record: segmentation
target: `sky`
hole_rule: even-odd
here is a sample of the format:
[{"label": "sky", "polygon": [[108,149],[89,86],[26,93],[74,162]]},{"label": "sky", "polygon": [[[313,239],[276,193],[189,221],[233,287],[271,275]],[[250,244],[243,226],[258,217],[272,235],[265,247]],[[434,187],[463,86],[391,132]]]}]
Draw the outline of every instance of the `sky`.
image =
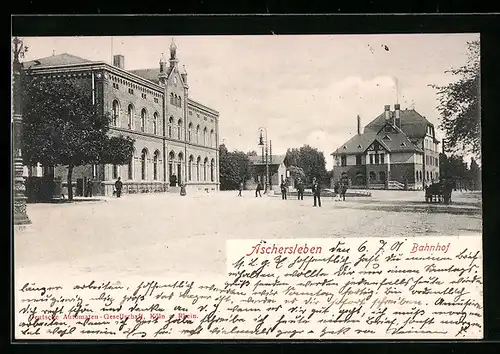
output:
[{"label": "sky", "polygon": [[[266,127],[274,154],[284,154],[288,148],[296,148],[308,144],[324,153],[328,170],[333,166],[332,152],[356,133],[356,117],[360,114],[363,127],[382,112],[386,104],[393,106],[399,101],[402,109],[414,108],[437,127],[439,123],[436,92],[429,84],[444,85],[455,79],[444,71],[462,66],[467,60],[467,42],[478,39],[480,34],[408,34],[404,35],[281,35],[255,36],[208,36],[50,37],[28,37],[23,40],[29,48],[24,60],[32,60],[56,54],[68,53],[91,60],[111,62],[113,53],[125,56],[125,69],[158,68],[162,52],[168,59],[169,47],[174,38],[180,67],[185,64],[188,75],[189,97],[220,112],[219,127],[220,141],[225,143],[229,150],[258,151],[259,127]],[[440,140],[444,135],[437,129],[437,136]]]}]

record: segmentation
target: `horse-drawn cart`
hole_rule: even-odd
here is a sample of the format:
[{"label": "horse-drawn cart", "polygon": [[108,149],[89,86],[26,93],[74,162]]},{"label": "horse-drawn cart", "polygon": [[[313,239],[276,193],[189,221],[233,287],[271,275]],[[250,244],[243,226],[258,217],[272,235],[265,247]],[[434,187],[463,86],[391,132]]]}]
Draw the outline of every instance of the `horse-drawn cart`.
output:
[{"label": "horse-drawn cart", "polygon": [[451,196],[453,188],[453,181],[451,180],[442,179],[440,182],[431,184],[425,188],[425,202],[430,203],[436,202],[440,203],[443,202],[447,204],[451,203]]}]

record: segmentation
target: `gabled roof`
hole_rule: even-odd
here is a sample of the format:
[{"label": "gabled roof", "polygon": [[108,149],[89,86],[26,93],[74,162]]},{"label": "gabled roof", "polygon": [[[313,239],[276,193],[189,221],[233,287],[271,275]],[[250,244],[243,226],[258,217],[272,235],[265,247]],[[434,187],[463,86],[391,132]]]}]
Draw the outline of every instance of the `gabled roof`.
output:
[{"label": "gabled roof", "polygon": [[[387,125],[384,118],[384,123],[377,132],[371,130],[367,130],[362,134],[356,135],[344,144],[337,148],[331,155],[337,155],[344,154],[349,155],[363,153],[372,145],[374,141],[378,141],[383,148],[392,153],[399,152],[423,152],[420,148],[414,145],[404,133],[404,132],[396,127],[392,132],[386,132],[383,128]],[[386,135],[389,139],[383,139]]]},{"label": "gabled roof", "polygon": [[[280,165],[284,162],[286,155],[271,155],[273,156],[269,156],[269,164],[272,165]],[[263,162],[262,156],[249,156],[250,161],[255,165],[265,165],[265,159]]]},{"label": "gabled roof", "polygon": [[[427,131],[427,125],[434,125],[412,108],[408,110],[400,110],[401,125],[401,129],[407,136],[411,138],[416,137],[422,137],[426,135]],[[365,127],[365,131],[368,130],[372,131],[377,132],[385,125],[386,121],[384,113],[382,113],[368,124]]]},{"label": "gabled roof", "polygon": [[31,67],[52,66],[68,65],[72,64],[76,64],[91,63],[92,61],[67,53],[62,53],[64,54],[60,54],[47,57],[25,62],[24,61],[23,66],[26,70]]}]

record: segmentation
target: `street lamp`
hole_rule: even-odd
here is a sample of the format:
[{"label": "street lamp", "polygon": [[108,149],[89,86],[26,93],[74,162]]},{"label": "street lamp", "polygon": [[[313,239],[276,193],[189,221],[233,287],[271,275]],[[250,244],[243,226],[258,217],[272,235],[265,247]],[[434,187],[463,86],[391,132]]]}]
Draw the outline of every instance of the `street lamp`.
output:
[{"label": "street lamp", "polygon": [[[260,131],[259,144],[257,144],[263,148],[263,159],[265,159],[266,172],[265,179],[265,189],[264,194],[265,192],[266,194],[269,189],[269,168],[268,147],[267,128],[263,127],[260,127],[259,130]],[[265,149],[265,154],[264,152]]]},{"label": "street lamp", "polygon": [[23,225],[31,223],[26,211],[26,204],[25,187],[23,175],[22,144],[22,93],[22,65],[18,58],[24,58],[24,54],[28,49],[19,38],[15,37],[13,40],[13,45],[12,49],[13,55],[13,97],[12,120],[12,126],[13,132],[12,136],[13,150],[13,170],[14,174],[13,183],[13,199],[14,225]]}]

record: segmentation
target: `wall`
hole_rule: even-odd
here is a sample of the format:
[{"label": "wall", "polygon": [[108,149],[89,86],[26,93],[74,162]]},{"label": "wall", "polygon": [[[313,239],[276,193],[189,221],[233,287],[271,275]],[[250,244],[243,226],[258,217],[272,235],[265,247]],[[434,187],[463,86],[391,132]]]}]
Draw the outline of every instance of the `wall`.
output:
[{"label": "wall", "polygon": [[415,153],[409,152],[400,152],[396,153],[392,153],[391,156],[391,162],[392,164],[405,163],[412,163],[416,162]]}]

